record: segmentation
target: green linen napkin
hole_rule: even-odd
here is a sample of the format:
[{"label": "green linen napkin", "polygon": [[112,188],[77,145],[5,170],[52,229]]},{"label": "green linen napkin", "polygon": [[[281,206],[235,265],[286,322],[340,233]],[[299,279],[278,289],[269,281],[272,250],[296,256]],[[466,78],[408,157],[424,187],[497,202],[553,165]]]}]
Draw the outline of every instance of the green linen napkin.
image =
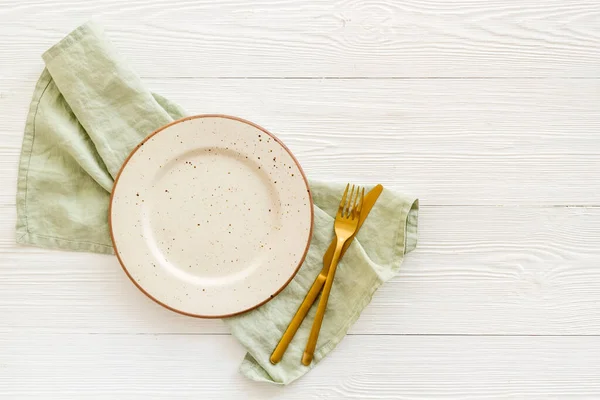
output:
[{"label": "green linen napkin", "polygon": [[[113,254],[108,225],[109,195],[117,172],[132,149],[146,136],[157,128],[186,115],[180,107],[164,98],[149,91],[135,73],[119,55],[99,26],[91,22],[76,29],[43,55],[46,67],[37,83],[27,119],[19,169],[17,197],[17,242],[25,244],[58,249]],[[395,275],[406,253],[414,249],[416,245],[418,202],[414,199],[385,190],[339,266],[312,365],[306,368],[300,362],[316,307],[311,310],[280,363],[272,366],[269,356],[322,266],[322,257],[333,236],[333,219],[343,189],[342,185],[310,181],[315,204],[314,232],[308,254],[299,272],[289,285],[271,301],[255,310],[226,320],[231,332],[248,350],[239,370],[246,376],[258,381],[286,384],[300,377],[317,364],[339,343],[381,284]]]}]

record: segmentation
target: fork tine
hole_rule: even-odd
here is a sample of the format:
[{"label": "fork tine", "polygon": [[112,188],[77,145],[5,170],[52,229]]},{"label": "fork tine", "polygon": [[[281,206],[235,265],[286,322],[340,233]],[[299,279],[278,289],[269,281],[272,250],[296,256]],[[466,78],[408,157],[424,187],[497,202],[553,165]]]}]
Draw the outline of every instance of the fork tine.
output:
[{"label": "fork tine", "polygon": [[360,213],[362,210],[364,199],[364,188],[365,187],[361,188],[361,193],[359,202],[357,208],[357,213]]},{"label": "fork tine", "polygon": [[365,191],[364,186],[361,191],[361,197],[359,205],[359,211],[362,211],[362,209],[364,201],[364,193]]},{"label": "fork tine", "polygon": [[356,194],[354,198],[354,199],[352,207],[352,213],[351,215],[353,220],[356,217],[359,210],[359,206],[358,201],[359,197],[360,187],[357,187]]},{"label": "fork tine", "polygon": [[344,217],[347,218],[349,218],[351,214],[352,208],[352,203],[354,195],[355,187],[355,185],[352,185],[351,191],[346,205],[345,206],[345,213]]},{"label": "fork tine", "polygon": [[342,215],[343,214],[343,210],[346,202],[346,198],[350,184],[348,183],[343,194],[338,210],[338,214]]}]

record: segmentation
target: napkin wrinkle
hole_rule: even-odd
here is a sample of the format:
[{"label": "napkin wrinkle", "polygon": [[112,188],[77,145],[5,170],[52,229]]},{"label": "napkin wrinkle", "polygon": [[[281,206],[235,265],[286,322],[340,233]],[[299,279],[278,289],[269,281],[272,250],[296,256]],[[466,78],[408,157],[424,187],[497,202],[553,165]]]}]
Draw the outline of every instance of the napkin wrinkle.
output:
[{"label": "napkin wrinkle", "polygon": [[[26,121],[17,182],[17,212],[16,241],[23,244],[56,249],[114,254],[108,224],[108,208],[114,180],[124,161],[139,142],[156,129],[187,114],[180,106],[157,94],[152,93],[119,54],[100,26],[91,21],[73,31],[42,55],[46,65],[36,85]],[[405,254],[415,248],[417,239],[418,200],[385,189],[340,263],[335,278],[312,364],[307,367],[300,363],[316,310],[313,306],[289,346],[281,362],[276,365],[269,363],[270,355],[323,265],[323,256],[334,236],[333,223],[345,184],[309,180],[314,203],[313,235],[304,262],[291,282],[272,300],[249,312],[224,320],[232,334],[248,351],[240,365],[240,372],[249,379],[277,384],[287,384],[299,378],[312,369],[337,346],[368,304],[379,287],[397,273]]]}]

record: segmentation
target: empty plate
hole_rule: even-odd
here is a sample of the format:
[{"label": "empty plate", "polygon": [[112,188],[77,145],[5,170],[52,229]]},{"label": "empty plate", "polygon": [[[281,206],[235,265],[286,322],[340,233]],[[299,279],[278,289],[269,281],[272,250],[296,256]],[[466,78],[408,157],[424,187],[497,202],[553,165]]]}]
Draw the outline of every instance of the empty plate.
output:
[{"label": "empty plate", "polygon": [[259,126],[238,118],[220,115],[201,115],[176,121],[158,130],[145,139],[129,156],[116,179],[112,195],[109,216],[112,240],[118,259],[129,277],[146,295],[167,308],[188,315],[200,317],[227,317],[255,308],[272,298],[290,282],[304,260],[312,234],[313,214],[312,199],[303,171],[290,151],[274,136]]}]

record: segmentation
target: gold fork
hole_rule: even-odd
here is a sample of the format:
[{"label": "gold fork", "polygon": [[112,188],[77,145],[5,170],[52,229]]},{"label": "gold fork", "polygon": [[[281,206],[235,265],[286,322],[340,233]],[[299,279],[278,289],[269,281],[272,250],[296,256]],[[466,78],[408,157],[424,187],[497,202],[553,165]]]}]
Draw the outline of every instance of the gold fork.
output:
[{"label": "gold fork", "polygon": [[322,323],[327,306],[328,298],[330,293],[338,262],[345,242],[352,237],[358,228],[360,215],[364,198],[364,188],[352,185],[349,197],[348,195],[349,183],[345,190],[341,201],[338,210],[334,224],[334,228],[337,240],[336,248],[331,263],[325,284],[317,310],[308,341],[302,359],[302,364],[308,366],[312,361]]},{"label": "gold fork", "polygon": [[[327,279],[328,274],[337,243],[337,238],[335,235],[323,257],[323,266],[306,295],[300,306],[288,325],[270,358],[271,363],[276,364],[281,361],[288,347],[315,301],[318,295],[321,293]],[[345,242],[340,255],[340,260],[360,229],[384,189],[382,185],[376,185],[372,190],[365,194],[363,201],[357,229],[352,237]]]}]

